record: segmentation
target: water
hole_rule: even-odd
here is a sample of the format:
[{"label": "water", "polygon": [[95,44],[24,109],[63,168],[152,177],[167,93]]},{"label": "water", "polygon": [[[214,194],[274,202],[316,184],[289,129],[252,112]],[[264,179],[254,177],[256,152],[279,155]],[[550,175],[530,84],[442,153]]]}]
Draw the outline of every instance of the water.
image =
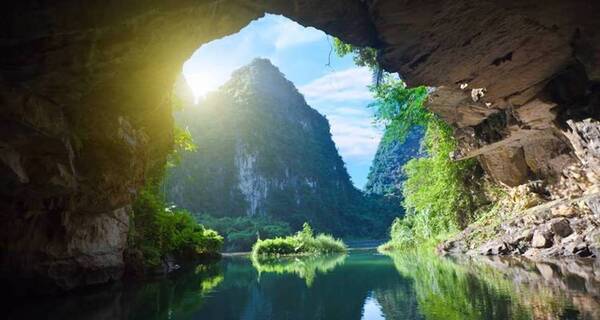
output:
[{"label": "water", "polygon": [[215,265],[200,265],[194,270],[184,271],[166,278],[137,284],[121,283],[68,296],[24,301],[6,307],[9,319],[292,319],[551,319],[600,319],[600,287],[598,267],[584,261],[566,260],[559,263],[534,263],[515,259],[485,258],[471,259],[443,258],[430,254],[399,254],[391,256],[380,255],[373,251],[356,251],[349,254],[314,258],[295,258],[252,261],[247,257],[227,257]]}]

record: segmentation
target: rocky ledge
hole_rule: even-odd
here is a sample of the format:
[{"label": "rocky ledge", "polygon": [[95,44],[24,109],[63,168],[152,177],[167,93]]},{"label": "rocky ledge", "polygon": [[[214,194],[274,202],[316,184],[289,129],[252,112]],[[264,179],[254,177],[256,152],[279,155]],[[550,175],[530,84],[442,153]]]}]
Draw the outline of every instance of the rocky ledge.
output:
[{"label": "rocky ledge", "polygon": [[445,253],[465,253],[471,255],[522,255],[535,260],[542,258],[565,256],[592,257],[600,257],[600,214],[590,209],[600,204],[600,193],[596,192],[575,199],[564,199],[553,201],[537,206],[508,218],[508,214],[500,215],[492,221],[485,220],[467,228],[451,240],[445,242],[438,248]]},{"label": "rocky ledge", "polygon": [[470,254],[495,255],[522,255],[535,259],[543,257],[571,256],[588,257],[600,257],[600,122],[587,119],[580,122],[569,121],[570,130],[563,132],[573,147],[573,154],[579,159],[578,163],[563,168],[560,178],[552,183],[548,181],[534,181],[509,189],[507,194],[501,198],[489,214],[464,230],[455,237],[440,245],[439,250],[443,252],[458,252]]}]

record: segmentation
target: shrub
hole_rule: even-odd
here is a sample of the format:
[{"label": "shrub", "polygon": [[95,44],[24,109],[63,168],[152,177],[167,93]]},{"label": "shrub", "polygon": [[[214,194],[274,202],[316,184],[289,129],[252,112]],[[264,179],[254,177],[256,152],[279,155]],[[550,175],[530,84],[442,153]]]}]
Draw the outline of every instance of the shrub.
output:
[{"label": "shrub", "polygon": [[208,229],[197,223],[191,214],[184,210],[174,210],[167,207],[156,187],[145,187],[140,193],[133,206],[134,214],[133,218],[132,231],[130,236],[131,246],[141,251],[144,259],[144,264],[148,266],[158,266],[167,255],[171,255],[181,258],[191,258],[218,254],[223,241],[222,237],[215,231]]},{"label": "shrub", "polygon": [[297,255],[306,254],[316,254],[339,253],[346,252],[347,248],[343,241],[336,239],[329,235],[320,234],[315,237],[312,228],[305,222],[302,229],[293,236],[283,237],[278,237],[271,239],[259,240],[254,244],[252,252],[254,257],[263,256]]},{"label": "shrub", "polygon": [[209,214],[202,214],[198,216],[198,220],[207,227],[215,230],[224,236],[224,251],[250,251],[253,245],[259,237],[268,238],[282,237],[291,233],[291,229],[288,223],[276,220],[269,217],[216,217]]}]

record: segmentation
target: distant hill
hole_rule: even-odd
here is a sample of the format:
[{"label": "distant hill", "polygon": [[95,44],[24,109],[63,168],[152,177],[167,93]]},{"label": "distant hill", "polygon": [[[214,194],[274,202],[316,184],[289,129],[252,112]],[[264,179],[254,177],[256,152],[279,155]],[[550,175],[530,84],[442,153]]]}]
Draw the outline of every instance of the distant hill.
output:
[{"label": "distant hill", "polygon": [[402,168],[410,159],[421,156],[421,142],[424,132],[423,128],[419,127],[414,127],[404,141],[393,140],[389,141],[385,138],[380,142],[369,172],[365,189],[366,192],[371,194],[401,196],[402,183],[406,178]]}]

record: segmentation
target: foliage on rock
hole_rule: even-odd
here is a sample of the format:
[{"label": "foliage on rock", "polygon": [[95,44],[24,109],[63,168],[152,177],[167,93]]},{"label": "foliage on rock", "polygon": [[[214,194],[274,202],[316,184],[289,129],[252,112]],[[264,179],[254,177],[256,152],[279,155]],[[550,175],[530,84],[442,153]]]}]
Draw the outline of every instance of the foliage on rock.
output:
[{"label": "foliage on rock", "polygon": [[346,252],[347,248],[342,240],[333,238],[331,235],[319,234],[315,236],[311,227],[308,223],[304,223],[303,228],[294,235],[285,237],[278,237],[271,239],[258,240],[253,246],[252,253],[254,257],[268,256],[297,255],[313,255],[335,253],[341,253]]}]

